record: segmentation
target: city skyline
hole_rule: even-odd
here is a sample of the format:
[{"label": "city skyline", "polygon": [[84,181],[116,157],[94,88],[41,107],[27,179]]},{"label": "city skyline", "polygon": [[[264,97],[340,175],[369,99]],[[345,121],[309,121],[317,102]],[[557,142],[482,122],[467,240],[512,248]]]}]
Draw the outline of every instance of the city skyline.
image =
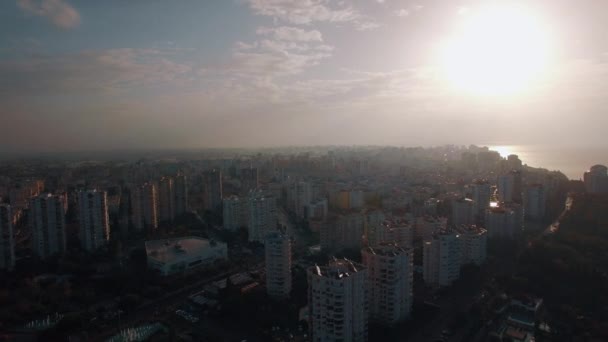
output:
[{"label": "city skyline", "polygon": [[[525,18],[528,27],[539,30],[539,41],[551,41],[551,46],[535,55],[514,55],[525,61],[504,66],[519,71],[537,68],[521,77],[526,80],[525,89],[480,93],[474,88],[492,82],[473,76],[474,83],[462,84],[462,78],[450,83],[437,59],[441,44],[468,25],[487,25],[476,17],[494,18],[495,12],[482,1],[437,2],[395,1],[307,1],[267,0],[167,3],[130,3],[53,0],[20,0],[1,3],[0,98],[5,105],[0,111],[0,125],[12,128],[0,137],[1,153],[131,149],[350,144],[425,146],[430,145],[484,143],[490,145],[566,144],[606,148],[601,127],[605,121],[602,89],[607,85],[606,64],[607,40],[598,34],[608,25],[601,18],[608,5],[602,2],[539,1],[534,3],[516,2],[492,31],[502,34],[495,39],[512,44],[523,35],[510,20]],[[491,53],[476,46],[462,50],[479,58],[494,57]],[[551,53],[540,65],[524,62]],[[514,81],[501,72],[492,81]],[[569,139],[554,139],[555,132],[567,132]],[[452,51],[451,61],[463,57]],[[506,2],[492,2],[500,10]],[[489,66],[501,67],[500,60]]]}]

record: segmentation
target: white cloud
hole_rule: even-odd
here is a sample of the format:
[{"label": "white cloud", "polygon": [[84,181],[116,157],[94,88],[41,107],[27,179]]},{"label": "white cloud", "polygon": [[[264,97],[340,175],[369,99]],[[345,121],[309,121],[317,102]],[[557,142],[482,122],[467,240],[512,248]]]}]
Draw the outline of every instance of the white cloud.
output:
[{"label": "white cloud", "polygon": [[73,7],[63,0],[17,0],[17,4],[21,9],[27,13],[47,18],[49,20],[55,25],[61,28],[66,29],[72,28],[80,24],[80,15]]},{"label": "white cloud", "polygon": [[348,22],[353,21],[361,17],[360,13],[351,7],[335,8],[330,7],[327,1],[321,0],[248,0],[248,4],[255,14],[267,16],[295,24],[309,24],[315,22]]},{"label": "white cloud", "polygon": [[395,10],[394,14],[399,17],[406,17],[410,15],[410,11],[409,11],[406,9],[400,9],[396,11]]},{"label": "white cloud", "polygon": [[270,36],[277,40],[286,41],[296,41],[305,42],[316,41],[320,42],[323,41],[322,34],[317,30],[306,30],[294,27],[280,26],[282,27],[261,27],[256,30],[257,34]]}]

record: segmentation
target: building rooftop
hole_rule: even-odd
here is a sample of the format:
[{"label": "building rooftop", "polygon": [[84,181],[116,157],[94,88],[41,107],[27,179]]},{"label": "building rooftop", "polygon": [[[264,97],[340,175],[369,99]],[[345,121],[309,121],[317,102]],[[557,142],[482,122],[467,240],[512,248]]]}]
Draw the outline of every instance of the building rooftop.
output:
[{"label": "building rooftop", "polygon": [[361,265],[353,262],[347,259],[335,259],[330,261],[328,265],[324,266],[320,266],[316,265],[311,267],[313,273],[318,276],[332,278],[336,279],[340,279],[348,277],[352,274],[359,272],[361,270],[366,269]]},{"label": "building rooftop", "polygon": [[368,247],[364,248],[364,252],[365,251],[372,254],[386,256],[394,256],[406,253],[411,252],[411,249],[407,249],[397,245],[393,243],[382,243],[377,246],[373,247]]},{"label": "building rooftop", "polygon": [[147,256],[161,262],[167,262],[190,258],[190,257],[202,254],[210,248],[214,247],[218,244],[224,244],[194,236],[187,236],[189,237],[184,237],[169,239],[153,240],[144,242]]}]

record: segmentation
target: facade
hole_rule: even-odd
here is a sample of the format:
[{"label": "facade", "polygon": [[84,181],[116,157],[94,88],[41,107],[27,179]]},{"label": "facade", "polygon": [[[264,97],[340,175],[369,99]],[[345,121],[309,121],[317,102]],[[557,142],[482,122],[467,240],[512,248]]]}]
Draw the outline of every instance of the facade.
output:
[{"label": "facade", "polygon": [[109,240],[110,235],[109,218],[108,213],[107,196],[106,192],[94,190],[82,191],[78,193],[79,217],[79,238],[83,249],[87,251],[93,251],[106,245]]},{"label": "facade", "polygon": [[498,177],[498,196],[501,201],[505,202],[509,202],[522,203],[522,179],[521,172],[516,170],[512,170],[506,174]]},{"label": "facade", "polygon": [[461,257],[461,242],[457,232],[449,229],[435,232],[430,240],[424,242],[423,249],[423,276],[425,283],[437,286],[450,286],[454,281],[458,279],[460,275]]},{"label": "facade", "polygon": [[66,247],[65,214],[62,199],[58,196],[47,194],[42,194],[30,200],[29,220],[32,231],[32,239],[33,243],[32,248],[34,254],[43,259],[56,255],[65,253]]},{"label": "facade", "polygon": [[7,270],[13,270],[15,265],[15,239],[12,221],[12,213],[11,206],[7,204],[0,204],[0,269]]},{"label": "facade", "polygon": [[183,215],[187,212],[189,207],[188,200],[188,188],[187,177],[179,173],[174,180],[174,202],[175,214],[177,218]]},{"label": "facade", "polygon": [[475,223],[475,208],[474,201],[468,198],[459,198],[452,201],[452,224],[457,225],[467,225]]},{"label": "facade", "polygon": [[220,212],[221,210],[223,194],[222,173],[220,170],[215,169],[203,172],[204,190],[204,209],[209,211],[213,211]]},{"label": "facade", "polygon": [[248,239],[251,242],[255,241],[263,243],[266,234],[276,230],[278,221],[275,198],[267,197],[260,191],[250,192],[247,202],[247,217]]},{"label": "facade", "polygon": [[489,182],[485,180],[477,180],[471,185],[471,189],[474,208],[474,212],[475,218],[483,220],[485,217],[485,209],[490,206],[490,202],[492,195],[492,188]]},{"label": "facade", "polygon": [[292,256],[291,251],[291,242],[288,236],[282,233],[275,231],[266,235],[265,244],[266,283],[267,291],[268,295],[274,298],[288,298],[291,291],[292,284],[291,273]]},{"label": "facade", "polygon": [[166,223],[173,222],[175,218],[175,207],[174,180],[170,177],[162,177],[158,184],[158,214],[159,222],[164,222]]},{"label": "facade", "polygon": [[462,225],[454,227],[461,241],[461,265],[472,263],[479,266],[485,262],[487,253],[487,231],[484,229],[475,225]]},{"label": "facade", "polygon": [[235,231],[242,227],[246,225],[245,203],[242,199],[234,195],[223,199],[223,228],[230,231]]},{"label": "facade", "polygon": [[526,190],[525,205],[525,215],[528,219],[533,220],[541,220],[545,217],[546,203],[546,194],[544,186],[541,184],[534,184],[529,186]]},{"label": "facade", "polygon": [[363,238],[365,234],[365,216],[361,213],[351,213],[332,217],[321,226],[320,237],[321,248],[326,251],[338,251],[344,249],[355,249],[360,250],[362,246]]},{"label": "facade", "polygon": [[345,259],[337,260],[333,259],[327,266],[313,266],[308,269],[308,300],[310,340],[316,342],[334,341],[353,342],[362,342],[367,340],[368,330],[368,295],[366,286],[367,278],[367,270],[361,265]]},{"label": "facade", "polygon": [[194,268],[211,265],[217,260],[227,260],[227,244],[205,239],[198,237],[190,236],[188,237],[146,241],[145,245],[148,267],[158,271],[164,276],[183,273]]},{"label": "facade", "polygon": [[349,208],[352,209],[358,209],[363,208],[364,204],[365,204],[364,197],[364,192],[361,190],[351,190],[349,193]]},{"label": "facade", "polygon": [[303,181],[299,181],[293,183],[289,185],[287,192],[288,207],[291,211],[295,213],[298,218],[305,218],[305,209],[312,201],[313,196],[312,191],[312,183]]},{"label": "facade", "polygon": [[435,231],[446,229],[447,227],[447,218],[443,217],[431,216],[421,216],[416,218],[415,231],[415,235],[421,238],[425,241],[431,239]]},{"label": "facade", "polygon": [[131,199],[132,221],[135,230],[141,232],[147,230],[154,230],[158,228],[158,203],[156,186],[152,183],[146,183],[143,185],[132,189],[131,194]]},{"label": "facade", "polygon": [[314,201],[307,205],[305,217],[308,219],[312,219],[323,220],[327,218],[328,212],[328,202],[326,198],[325,198]]},{"label": "facade", "polygon": [[584,173],[584,182],[586,191],[590,193],[601,193],[608,192],[608,168],[603,165],[594,165],[588,171]]},{"label": "facade", "polygon": [[375,247],[368,247],[361,250],[363,263],[367,269],[369,289],[369,306],[370,318],[380,323],[390,325],[397,323],[409,318],[412,309],[413,297],[413,249],[405,248],[393,243],[382,243]]}]

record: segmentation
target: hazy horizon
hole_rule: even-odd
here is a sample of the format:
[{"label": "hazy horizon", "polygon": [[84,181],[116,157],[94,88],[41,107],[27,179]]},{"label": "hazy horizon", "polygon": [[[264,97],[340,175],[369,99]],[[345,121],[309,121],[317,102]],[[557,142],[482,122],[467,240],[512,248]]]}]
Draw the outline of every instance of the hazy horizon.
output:
[{"label": "hazy horizon", "polygon": [[[593,1],[541,1],[531,2],[350,0],[346,1],[314,0],[251,0],[126,3],[117,1],[17,0],[0,3],[0,100],[4,104],[0,110],[0,152],[23,153],[86,150],[229,148],[243,146],[326,145],[385,145],[422,146],[452,144],[467,145],[476,140],[491,145],[530,145],[608,148],[604,135],[606,99],[604,92],[608,85],[608,39],[600,34],[608,29],[602,14],[608,12],[608,3]],[[469,37],[471,29],[488,26],[490,35]],[[548,47],[542,51],[525,52],[528,45],[541,42]],[[457,50],[441,55],[446,42],[456,42]],[[521,19],[529,27],[536,41],[521,32]],[[469,73],[454,75],[452,67]],[[498,18],[496,25],[486,21]],[[505,57],[490,50],[498,49]]]}]

